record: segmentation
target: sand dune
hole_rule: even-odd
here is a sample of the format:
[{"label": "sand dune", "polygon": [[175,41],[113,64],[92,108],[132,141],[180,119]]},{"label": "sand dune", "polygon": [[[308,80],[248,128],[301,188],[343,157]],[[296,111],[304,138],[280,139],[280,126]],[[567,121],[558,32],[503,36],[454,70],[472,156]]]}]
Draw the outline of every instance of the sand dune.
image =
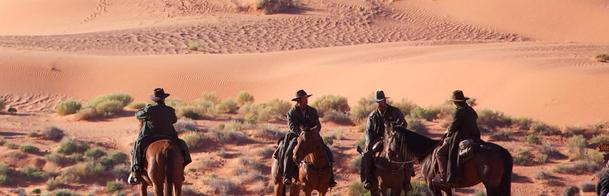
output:
[{"label": "sand dune", "polygon": [[563,125],[592,123],[607,119],[608,111],[598,110],[598,106],[608,104],[609,96],[606,92],[609,82],[607,65],[593,61],[589,58],[599,52],[609,50],[607,46],[570,44],[508,43],[502,44],[422,45],[401,43],[395,44],[369,45],[306,50],[276,53],[229,55],[195,55],[124,57],[82,56],[57,53],[3,51],[4,57],[0,67],[2,92],[26,93],[36,92],[53,93],[87,100],[99,94],[124,91],[132,94],[144,101],[152,87],[161,86],[173,92],[174,96],[187,100],[194,98],[204,91],[216,91],[222,96],[233,96],[240,90],[249,90],[261,101],[277,98],[288,99],[295,89],[304,88],[316,94],[335,94],[347,96],[352,103],[378,89],[384,89],[395,98],[406,97],[422,105],[441,104],[453,89],[461,88],[470,95],[479,99],[480,106],[501,110],[517,116],[527,116]]}]

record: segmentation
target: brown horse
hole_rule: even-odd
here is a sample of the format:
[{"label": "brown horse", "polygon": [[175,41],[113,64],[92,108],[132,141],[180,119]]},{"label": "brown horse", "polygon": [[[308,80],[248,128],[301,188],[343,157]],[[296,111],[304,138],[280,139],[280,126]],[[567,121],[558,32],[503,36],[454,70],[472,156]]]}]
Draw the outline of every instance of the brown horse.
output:
[{"label": "brown horse", "polygon": [[299,163],[299,174],[297,183],[301,186],[306,195],[310,196],[313,190],[317,190],[321,196],[326,194],[329,188],[332,169],[327,156],[327,152],[325,151],[322,143],[323,141],[318,131],[303,131],[297,139],[297,143],[293,151],[293,160],[297,163]]},{"label": "brown horse", "polygon": [[[277,159],[274,159],[273,165],[271,171],[272,179],[274,179],[274,195],[277,196],[283,196],[286,194],[284,189],[286,188],[284,184],[283,183],[283,177],[280,170],[278,166],[279,164]],[[289,191],[291,192],[289,192],[291,196],[298,196],[300,191],[298,185],[293,184],[293,185],[288,186],[290,190]],[[283,145],[280,142],[279,146]]]},{"label": "brown horse", "polygon": [[[390,131],[386,131],[383,138],[383,147],[380,156],[374,156],[373,159],[375,164],[373,165],[374,169],[373,175],[376,179],[376,183],[373,183],[370,191],[372,196],[385,195],[389,195],[398,196],[402,194],[402,192],[407,193],[410,189],[410,185],[411,175],[405,175],[410,173],[413,171],[406,164],[412,164],[406,162],[400,158],[388,158],[391,157],[395,157],[391,151],[390,153],[389,144],[393,139],[393,135]],[[357,146],[357,150],[363,158],[363,151],[360,146]],[[394,162],[396,161],[402,161],[400,162]]]},{"label": "brown horse", "polygon": [[141,184],[141,196],[147,195],[147,188],[150,184],[153,187],[155,196],[160,196],[164,195],[169,196],[173,194],[177,196],[181,196],[181,188],[184,181],[184,158],[180,147],[172,141],[168,139],[162,139],[154,142],[149,145],[146,150],[146,157],[142,164],[145,169],[143,173],[143,180]]},{"label": "brown horse", "polygon": [[460,163],[460,180],[456,185],[449,187],[433,183],[433,179],[439,176],[437,161],[434,159],[436,149],[439,147],[440,141],[434,140],[403,128],[396,127],[403,130],[396,132],[397,139],[389,145],[391,149],[399,150],[404,157],[414,157],[421,165],[421,172],[428,184],[429,188],[433,194],[439,196],[443,192],[450,196],[452,195],[452,188],[470,187],[480,183],[484,184],[488,196],[507,196],[511,195],[511,181],[513,162],[512,156],[506,149],[496,144],[488,142],[483,142],[480,146],[476,148],[474,155],[470,158]]}]

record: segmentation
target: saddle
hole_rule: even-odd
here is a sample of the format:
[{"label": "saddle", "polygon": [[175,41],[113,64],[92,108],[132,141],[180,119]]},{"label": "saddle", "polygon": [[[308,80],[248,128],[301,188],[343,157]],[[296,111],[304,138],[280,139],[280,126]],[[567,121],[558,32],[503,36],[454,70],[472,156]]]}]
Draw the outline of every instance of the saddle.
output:
[{"label": "saddle", "polygon": [[483,147],[484,143],[484,142],[478,140],[469,139],[462,141],[459,143],[459,147],[458,151],[459,159],[458,157],[459,163],[457,164],[461,164],[467,161],[472,159],[479,149]]}]

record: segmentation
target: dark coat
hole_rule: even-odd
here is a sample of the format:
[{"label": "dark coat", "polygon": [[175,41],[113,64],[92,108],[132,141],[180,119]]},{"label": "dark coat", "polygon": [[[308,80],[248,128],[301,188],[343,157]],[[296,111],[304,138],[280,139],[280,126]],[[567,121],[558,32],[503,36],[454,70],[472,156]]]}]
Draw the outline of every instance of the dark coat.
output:
[{"label": "dark coat", "polygon": [[450,178],[455,178],[457,177],[455,169],[458,167],[458,152],[459,144],[461,141],[469,139],[480,140],[480,132],[477,125],[477,120],[478,116],[474,109],[468,105],[458,105],[453,116],[453,120],[448,129],[447,133],[446,138],[450,143],[449,158],[448,164],[447,166],[448,170],[447,170],[450,182]]},{"label": "dark coat", "polygon": [[319,120],[319,116],[316,109],[307,105],[303,108],[298,107],[294,106],[288,111],[287,115],[288,125],[291,133],[298,135],[303,131],[308,131],[309,129],[313,129],[317,131],[321,130],[321,124]]},{"label": "dark coat", "polygon": [[407,129],[407,123],[401,110],[397,108],[387,104],[386,110],[382,111],[378,109],[374,111],[369,115],[367,125],[365,137],[365,144],[367,149],[369,150],[375,142],[380,140],[385,134],[386,125],[397,126],[401,126]]},{"label": "dark coat", "polygon": [[144,120],[144,124],[141,128],[139,138],[152,135],[161,135],[173,137],[177,138],[177,133],[173,125],[173,124],[177,122],[177,117],[174,109],[164,104],[156,104],[152,105],[148,105],[144,108],[136,112],[136,119]]}]

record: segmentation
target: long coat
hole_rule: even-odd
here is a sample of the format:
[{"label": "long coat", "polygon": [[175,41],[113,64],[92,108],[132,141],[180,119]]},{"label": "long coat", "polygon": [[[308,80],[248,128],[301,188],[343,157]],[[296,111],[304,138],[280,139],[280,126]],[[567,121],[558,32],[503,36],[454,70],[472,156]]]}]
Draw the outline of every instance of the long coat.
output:
[{"label": "long coat", "polygon": [[368,150],[373,146],[375,142],[380,140],[385,134],[386,124],[390,124],[393,126],[401,126],[407,129],[407,123],[401,110],[397,108],[387,104],[387,108],[383,111],[378,109],[369,114],[365,136],[365,144]]},{"label": "long coat", "polygon": [[153,105],[148,105],[144,108],[136,112],[136,119],[145,120],[140,132],[139,139],[140,139],[146,136],[155,135],[161,135],[173,137],[177,138],[177,133],[173,125],[173,124],[177,122],[177,117],[174,109],[171,107],[164,104],[157,104]]},{"label": "long coat", "polygon": [[449,154],[449,159],[447,167],[448,168],[447,173],[449,177],[449,181],[454,180],[457,176],[456,170],[458,166],[458,153],[459,143],[464,140],[471,139],[480,140],[480,132],[477,125],[477,120],[478,116],[474,109],[468,105],[458,105],[455,112],[453,115],[453,120],[448,129],[446,139],[448,139],[450,147]]}]

